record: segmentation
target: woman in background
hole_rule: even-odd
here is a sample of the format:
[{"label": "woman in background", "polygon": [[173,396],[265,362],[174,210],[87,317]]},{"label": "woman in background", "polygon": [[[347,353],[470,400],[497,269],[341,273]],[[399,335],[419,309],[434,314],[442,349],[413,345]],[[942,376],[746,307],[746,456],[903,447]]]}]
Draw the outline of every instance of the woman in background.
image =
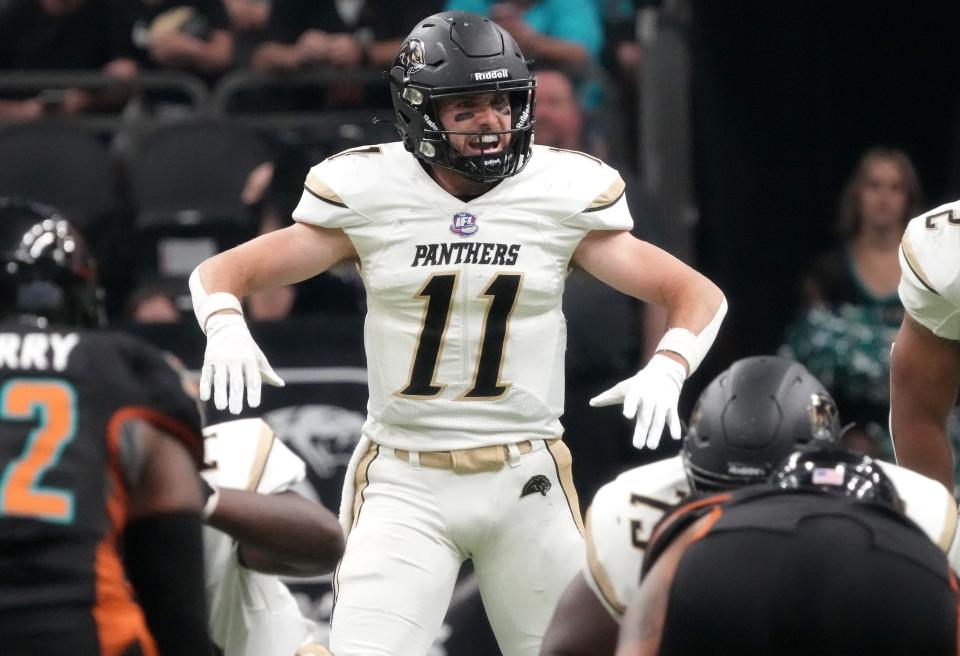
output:
[{"label": "woman in background", "polygon": [[898,148],[873,147],[862,156],[842,192],[836,226],[839,244],[816,257],[802,276],[803,312],[786,330],[786,343],[780,352],[800,361],[829,388],[837,401],[843,422],[855,424],[844,436],[846,445],[871,455],[892,459],[892,446],[887,427],[889,404],[889,351],[904,313],[897,292],[900,275],[898,253],[901,237],[908,221],[922,210],[922,191],[917,173],[908,156]]}]

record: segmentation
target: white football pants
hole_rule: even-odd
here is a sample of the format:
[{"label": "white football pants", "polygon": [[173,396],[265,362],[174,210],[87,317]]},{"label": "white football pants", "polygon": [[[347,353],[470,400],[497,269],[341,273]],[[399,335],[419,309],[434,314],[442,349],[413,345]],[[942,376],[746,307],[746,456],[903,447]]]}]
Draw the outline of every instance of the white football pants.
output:
[{"label": "white football pants", "polygon": [[416,453],[401,459],[392,448],[371,444],[357,465],[354,485],[345,485],[345,493],[354,492],[353,524],[347,540],[345,553],[335,575],[335,597],[330,644],[334,656],[421,656],[428,651],[442,623],[463,560],[472,558],[485,609],[504,656],[536,656],[559,596],[583,564],[582,524],[571,474],[569,449],[560,440],[532,441],[532,451],[521,456],[515,451],[500,470],[465,473],[418,464]]}]

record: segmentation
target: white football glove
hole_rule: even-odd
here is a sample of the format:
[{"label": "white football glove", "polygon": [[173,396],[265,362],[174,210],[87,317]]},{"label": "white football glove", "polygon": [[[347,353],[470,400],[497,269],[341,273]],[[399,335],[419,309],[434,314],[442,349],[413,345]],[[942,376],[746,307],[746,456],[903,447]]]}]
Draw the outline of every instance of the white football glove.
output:
[{"label": "white football glove", "polygon": [[219,410],[228,408],[233,415],[242,412],[244,390],[246,390],[248,407],[259,407],[261,395],[261,379],[271,385],[282,387],[285,383],[273,370],[262,352],[253,339],[243,317],[234,313],[222,313],[210,316],[205,325],[207,341],[200,381],[200,397],[204,402],[210,399],[212,386],[215,407]]},{"label": "white football glove", "polygon": [[591,399],[589,403],[593,407],[600,407],[623,403],[623,415],[628,419],[637,418],[632,445],[638,449],[647,448],[654,449],[658,446],[665,422],[668,426],[673,439],[681,439],[681,430],[678,412],[678,404],[681,388],[686,376],[686,369],[684,365],[664,355],[654,354],[646,366],[632,377],[621,382]]}]

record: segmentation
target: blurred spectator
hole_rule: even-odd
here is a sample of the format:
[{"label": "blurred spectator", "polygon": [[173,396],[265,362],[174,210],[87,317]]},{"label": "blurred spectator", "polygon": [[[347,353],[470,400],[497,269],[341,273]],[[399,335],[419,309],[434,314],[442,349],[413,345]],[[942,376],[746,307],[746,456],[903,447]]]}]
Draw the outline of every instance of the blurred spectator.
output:
[{"label": "blurred spectator", "polygon": [[415,23],[425,12],[431,13],[439,9],[440,0],[426,0],[403,3],[386,0],[364,0],[328,2],[310,2],[288,0],[286,11],[272,11],[268,29],[273,32],[273,38],[259,47],[252,58],[251,65],[254,70],[274,72],[290,71],[313,65],[329,65],[345,68],[368,67],[380,70],[388,67],[400,46],[408,25]]},{"label": "blurred spectator", "polygon": [[489,16],[514,37],[526,57],[531,58],[540,65],[560,67],[572,72],[580,72],[592,61],[597,59],[603,45],[603,31],[599,16],[593,0],[509,0],[498,2],[494,0],[447,0],[445,9],[471,11]]},{"label": "blurred spectator", "polygon": [[639,146],[641,71],[644,55],[639,39],[639,10],[660,4],[660,0],[594,0],[601,17],[604,34],[604,44],[599,59],[601,65],[610,75],[623,116],[618,127],[623,132],[624,142],[620,149],[624,157],[629,157],[636,167],[639,163],[637,157]]},{"label": "blurred spectator", "polygon": [[[125,57],[125,42],[120,36],[115,14],[110,10],[109,0],[6,0],[0,3],[0,70],[76,70],[99,71],[125,81],[135,77],[137,69],[133,61]],[[110,106],[123,99],[126,95],[107,92],[93,92],[74,88],[42,90],[39,94],[3,94],[8,99],[0,99],[0,119],[28,120],[50,115],[69,115]]]},{"label": "blurred spectator", "polygon": [[180,321],[181,316],[176,304],[176,292],[169,283],[162,282],[144,284],[132,293],[128,299],[125,314],[126,319],[135,323],[176,323]]},{"label": "blurred spectator", "polygon": [[234,54],[235,66],[246,67],[253,50],[265,39],[272,12],[277,4],[277,0],[222,0],[228,17],[229,26],[234,36],[235,45]]},{"label": "blurred spectator", "polygon": [[861,157],[841,196],[836,228],[840,243],[817,256],[802,276],[802,315],[787,327],[786,343],[780,352],[800,361],[831,390],[843,414],[843,422],[855,422],[844,438],[861,451],[869,451],[864,440],[874,442],[884,458],[892,459],[892,446],[887,428],[889,405],[889,351],[904,314],[897,293],[900,276],[898,249],[906,223],[921,209],[921,186],[914,166],[904,152],[896,148],[873,147]]},{"label": "blurred spectator", "polygon": [[176,69],[198,74],[211,82],[233,65],[234,40],[230,31],[226,11],[221,0],[114,0],[114,11],[122,19],[127,39],[137,60],[145,69],[162,68]]},{"label": "blurred spectator", "polygon": [[[439,10],[442,0],[425,0],[403,3],[386,0],[365,0],[316,2],[309,0],[273,0],[275,4],[260,44],[256,46],[249,60],[249,67],[256,72],[283,73],[320,67],[333,67],[344,70],[384,70],[388,68],[401,44],[407,26],[416,22],[424,14]],[[322,89],[259,99],[272,108],[280,104],[281,109],[390,106],[389,94],[380,86],[351,81],[327,83]]]},{"label": "blurred spectator", "polygon": [[[361,313],[363,299],[361,282],[354,266],[337,267],[297,285],[275,288],[250,295],[245,301],[245,314],[251,321],[278,321],[293,315],[301,316],[318,313]],[[253,216],[260,235],[291,224],[292,213],[299,200],[310,164],[302,147],[294,144],[283,144],[278,147],[273,161],[265,163],[251,171],[240,197]]]}]

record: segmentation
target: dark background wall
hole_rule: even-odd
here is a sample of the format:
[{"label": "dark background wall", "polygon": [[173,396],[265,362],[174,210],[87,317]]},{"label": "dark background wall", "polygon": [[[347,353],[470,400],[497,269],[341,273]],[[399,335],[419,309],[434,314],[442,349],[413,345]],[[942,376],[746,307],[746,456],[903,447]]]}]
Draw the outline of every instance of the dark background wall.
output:
[{"label": "dark background wall", "polygon": [[700,218],[697,235],[697,264],[727,292],[731,310],[713,353],[683,395],[688,399],[731,359],[774,350],[797,302],[796,280],[803,263],[830,240],[839,192],[860,154],[874,143],[902,147],[917,164],[929,207],[960,197],[956,163],[956,88],[958,81],[958,3],[920,2],[726,2],[693,0],[691,36],[695,182]]}]

